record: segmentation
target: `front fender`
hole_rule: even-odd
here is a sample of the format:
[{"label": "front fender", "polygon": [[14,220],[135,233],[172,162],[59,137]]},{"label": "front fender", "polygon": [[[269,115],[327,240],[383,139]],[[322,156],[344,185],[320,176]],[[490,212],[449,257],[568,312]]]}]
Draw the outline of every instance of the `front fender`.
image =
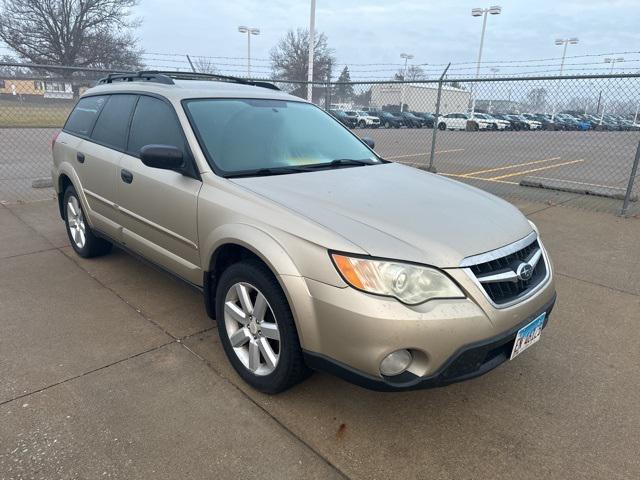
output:
[{"label": "front fender", "polygon": [[210,263],[216,250],[226,244],[236,244],[248,249],[262,259],[270,268],[276,276],[284,275],[301,276],[301,274],[293,261],[281,244],[272,236],[263,230],[248,224],[235,223],[222,225],[211,231],[201,243],[203,270],[210,270]]}]

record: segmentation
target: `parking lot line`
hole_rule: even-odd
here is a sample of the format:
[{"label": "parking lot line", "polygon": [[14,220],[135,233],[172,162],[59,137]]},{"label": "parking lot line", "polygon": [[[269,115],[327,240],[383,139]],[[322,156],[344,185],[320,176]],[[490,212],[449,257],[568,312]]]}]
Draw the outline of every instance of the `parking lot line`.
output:
[{"label": "parking lot line", "polygon": [[549,169],[572,164],[579,163],[584,161],[584,159],[580,159],[547,166],[513,173],[491,178],[488,180],[498,180],[511,177],[520,175],[524,175],[538,171]]},{"label": "parking lot line", "polygon": [[545,159],[516,164],[512,164],[505,166],[482,170],[464,173],[460,175],[466,176],[470,176],[497,171],[531,165],[560,159],[562,157],[553,157],[551,158]]},{"label": "parking lot line", "polygon": [[498,180],[484,178],[478,177],[471,177],[465,174],[452,174],[448,173],[438,172],[439,174],[444,176],[457,178],[468,179],[479,180],[498,183],[508,184],[515,185],[519,185],[519,183],[517,182]]},{"label": "parking lot line", "polygon": [[[406,158],[411,157],[424,156],[429,155],[430,152],[427,152],[423,153],[411,154],[392,156],[387,156],[383,158],[390,159]],[[437,154],[446,153],[461,152],[465,150],[463,149],[452,149],[448,150],[436,150],[435,153]]]}]

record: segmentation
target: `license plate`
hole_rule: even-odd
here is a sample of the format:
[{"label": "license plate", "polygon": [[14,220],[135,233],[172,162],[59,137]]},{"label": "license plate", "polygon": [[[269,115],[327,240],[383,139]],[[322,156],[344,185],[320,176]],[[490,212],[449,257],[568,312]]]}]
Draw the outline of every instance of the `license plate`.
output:
[{"label": "license plate", "polygon": [[520,329],[517,333],[511,355],[510,359],[514,358],[539,340],[541,335],[546,315],[546,311],[528,324]]}]

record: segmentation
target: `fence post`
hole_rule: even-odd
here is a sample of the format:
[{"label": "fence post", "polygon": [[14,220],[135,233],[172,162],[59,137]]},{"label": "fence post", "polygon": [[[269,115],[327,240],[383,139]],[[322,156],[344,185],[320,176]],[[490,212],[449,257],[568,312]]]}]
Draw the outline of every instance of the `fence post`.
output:
[{"label": "fence post", "polygon": [[634,160],[630,174],[628,185],[626,191],[624,200],[622,208],[620,215],[625,216],[628,210],[633,188],[638,168],[638,164],[640,160],[640,141],[639,141]]},{"label": "fence post", "polygon": [[428,171],[433,173],[437,173],[437,172],[434,166],[434,159],[436,142],[436,138],[438,127],[438,121],[440,109],[441,95],[443,83],[443,79],[451,64],[449,63],[439,78],[436,104],[436,108],[433,127],[431,147],[429,165],[427,169]]}]

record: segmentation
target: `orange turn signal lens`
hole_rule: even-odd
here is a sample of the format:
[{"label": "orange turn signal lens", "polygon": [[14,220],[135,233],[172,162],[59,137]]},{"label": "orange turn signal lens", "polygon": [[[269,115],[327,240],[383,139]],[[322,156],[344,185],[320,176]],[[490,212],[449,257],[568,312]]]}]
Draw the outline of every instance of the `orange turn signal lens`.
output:
[{"label": "orange turn signal lens", "polygon": [[361,289],[363,288],[363,284],[361,280],[355,270],[350,258],[342,255],[336,254],[331,254],[336,266],[347,282],[354,287]]}]

